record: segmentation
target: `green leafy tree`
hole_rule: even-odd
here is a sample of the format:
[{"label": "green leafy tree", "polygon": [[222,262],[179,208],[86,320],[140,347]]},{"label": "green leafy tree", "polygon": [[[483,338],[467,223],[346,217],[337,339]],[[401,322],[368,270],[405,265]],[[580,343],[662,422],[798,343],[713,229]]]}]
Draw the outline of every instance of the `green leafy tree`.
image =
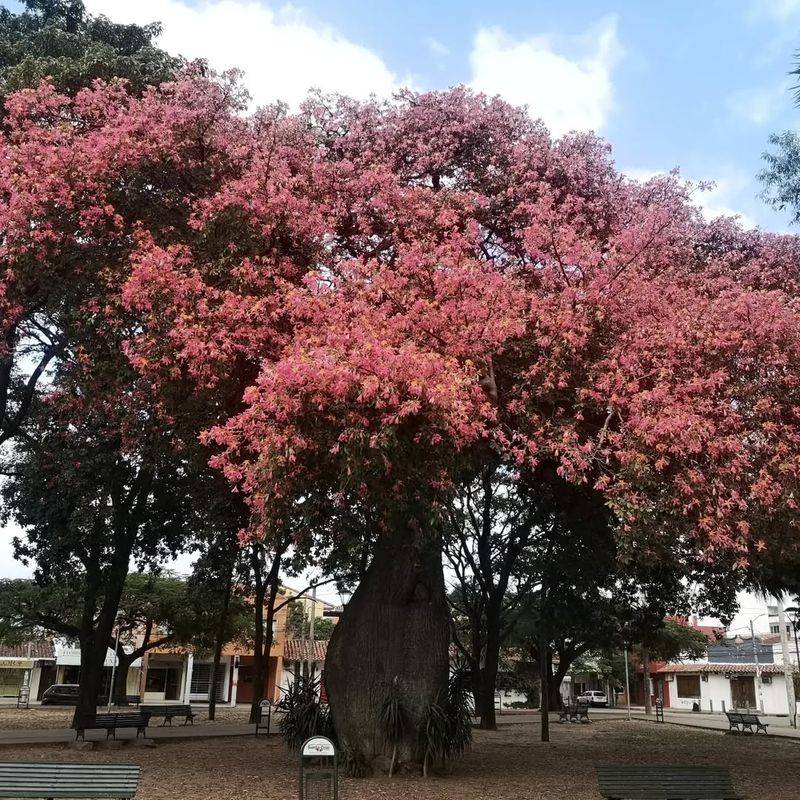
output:
[{"label": "green leafy tree", "polygon": [[[150,650],[172,644],[190,644],[194,637],[202,635],[202,620],[198,615],[186,580],[172,574],[150,572],[127,575],[120,599],[115,624],[106,646],[117,651],[118,663],[114,685],[114,702],[119,705],[127,705],[127,677],[131,664]],[[82,580],[42,583],[28,579],[0,581],[0,640],[10,644],[55,634],[80,643],[82,635],[82,621],[86,588]]]},{"label": "green leafy tree", "polygon": [[37,84],[46,78],[50,78],[59,91],[73,93],[99,79],[123,78],[129,81],[133,90],[138,93],[148,85],[155,85],[173,76],[180,63],[179,59],[172,57],[153,43],[162,31],[158,23],[143,26],[117,24],[105,17],[88,14],[82,0],[24,0],[24,11],[16,13],[6,8],[0,9],[0,96]]},{"label": "green leafy tree", "polygon": [[[286,617],[286,639],[307,639],[310,634],[310,617],[301,601],[290,602]],[[335,625],[331,619],[323,617],[316,617],[314,628],[314,640],[319,641],[328,641]]]}]

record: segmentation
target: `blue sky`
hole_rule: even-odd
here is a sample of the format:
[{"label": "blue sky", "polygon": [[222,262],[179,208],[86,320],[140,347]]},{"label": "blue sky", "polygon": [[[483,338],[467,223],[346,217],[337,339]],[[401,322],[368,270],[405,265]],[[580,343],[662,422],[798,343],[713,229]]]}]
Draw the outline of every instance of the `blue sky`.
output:
[{"label": "blue sky", "polygon": [[290,5],[257,0],[86,0],[88,8],[122,21],[163,21],[165,48],[192,57],[206,55],[214,67],[242,66],[255,101],[263,102],[280,97],[296,103],[310,84],[359,96],[389,93],[402,84],[425,90],[463,82],[529,105],[531,114],[543,117],[558,133],[571,126],[595,128],[612,143],[618,165],[624,171],[643,176],[678,166],[688,179],[715,179],[718,189],[698,197],[709,213],[738,212],[746,223],[784,231],[788,220],[759,201],[756,175],[769,132],[798,125],[787,74],[800,43],[800,0],[708,0],[672,3],[579,1],[407,2],[344,0],[298,0]]}]

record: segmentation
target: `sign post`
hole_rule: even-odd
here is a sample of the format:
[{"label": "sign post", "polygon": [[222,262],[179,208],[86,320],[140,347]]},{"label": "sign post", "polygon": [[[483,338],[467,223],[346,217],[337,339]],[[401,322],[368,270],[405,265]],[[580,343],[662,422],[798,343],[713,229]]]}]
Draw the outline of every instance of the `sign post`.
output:
[{"label": "sign post", "polygon": [[301,756],[299,786],[299,800],[338,800],[338,760],[335,746],[331,740],[322,736],[313,736],[304,743],[301,749]]},{"label": "sign post", "polygon": [[[270,734],[271,716],[273,703],[269,699],[265,699],[260,702],[257,713],[255,729],[255,735],[258,736],[260,729],[265,728],[268,735]],[[266,723],[264,720],[264,715],[266,712]]]}]

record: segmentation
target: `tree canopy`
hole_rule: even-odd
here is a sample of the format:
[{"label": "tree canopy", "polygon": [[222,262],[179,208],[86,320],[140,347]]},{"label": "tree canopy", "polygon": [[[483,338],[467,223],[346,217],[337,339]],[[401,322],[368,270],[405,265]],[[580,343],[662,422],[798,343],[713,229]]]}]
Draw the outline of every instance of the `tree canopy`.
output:
[{"label": "tree canopy", "polygon": [[4,96],[21,89],[37,85],[45,78],[50,79],[58,90],[72,93],[89,85],[95,80],[127,79],[134,91],[141,92],[147,85],[156,85],[171,77],[181,62],[153,44],[161,31],[157,23],[144,26],[116,24],[105,17],[88,15],[82,0],[24,0],[24,11],[16,13],[4,7],[0,11],[0,95]]}]

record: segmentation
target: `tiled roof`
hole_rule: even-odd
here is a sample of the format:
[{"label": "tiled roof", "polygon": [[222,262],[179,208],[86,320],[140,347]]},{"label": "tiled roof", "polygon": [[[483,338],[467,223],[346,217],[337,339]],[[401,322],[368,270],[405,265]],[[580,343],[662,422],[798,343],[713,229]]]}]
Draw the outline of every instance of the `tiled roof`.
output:
[{"label": "tiled roof", "polygon": [[24,643],[17,645],[8,645],[0,643],[0,657],[7,658],[14,658],[51,659],[55,658],[54,646],[52,640],[41,640],[28,643]]},{"label": "tiled roof", "polygon": [[[753,663],[702,663],[694,664],[688,663],[686,664],[668,664],[653,672],[664,674],[669,673],[714,674],[732,673],[736,674],[755,675],[757,666]],[[760,664],[760,670],[762,674],[783,674],[785,670],[782,664]]]},{"label": "tiled roof", "polygon": [[311,643],[304,639],[292,639],[285,641],[284,648],[284,659],[290,661],[310,661],[324,662],[327,650],[327,641],[315,641]]}]

